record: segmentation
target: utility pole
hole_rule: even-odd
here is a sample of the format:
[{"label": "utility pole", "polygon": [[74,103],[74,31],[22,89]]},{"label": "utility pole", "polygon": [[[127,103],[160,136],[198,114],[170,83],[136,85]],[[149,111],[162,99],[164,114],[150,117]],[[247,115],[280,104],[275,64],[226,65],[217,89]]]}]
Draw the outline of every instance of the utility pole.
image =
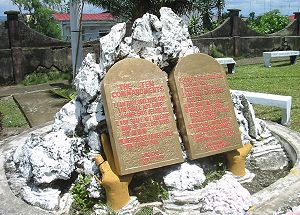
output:
[{"label": "utility pole", "polygon": [[82,63],[83,59],[83,53],[82,38],[81,17],[83,7],[83,3],[78,0],[71,0],[70,3],[70,16],[71,36],[71,40],[72,58],[73,78],[75,77]]}]

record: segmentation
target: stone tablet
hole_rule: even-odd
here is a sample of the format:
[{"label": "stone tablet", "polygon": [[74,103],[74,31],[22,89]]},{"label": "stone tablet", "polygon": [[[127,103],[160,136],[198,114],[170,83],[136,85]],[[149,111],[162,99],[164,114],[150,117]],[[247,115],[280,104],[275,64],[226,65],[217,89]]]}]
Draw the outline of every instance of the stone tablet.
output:
[{"label": "stone tablet", "polygon": [[225,72],[218,62],[211,57],[205,54],[192,54],[181,59],[173,70],[169,79],[176,110],[180,131],[189,155],[189,159],[194,159],[220,153],[242,147],[241,139],[241,135],[239,131],[227,82]]},{"label": "stone tablet", "polygon": [[166,74],[162,71],[154,64],[146,60],[130,58],[132,59],[125,59],[115,64],[108,72],[103,80],[101,88],[104,107],[116,167],[118,174],[123,175],[173,164],[183,162],[183,159],[180,142],[170,98]]}]

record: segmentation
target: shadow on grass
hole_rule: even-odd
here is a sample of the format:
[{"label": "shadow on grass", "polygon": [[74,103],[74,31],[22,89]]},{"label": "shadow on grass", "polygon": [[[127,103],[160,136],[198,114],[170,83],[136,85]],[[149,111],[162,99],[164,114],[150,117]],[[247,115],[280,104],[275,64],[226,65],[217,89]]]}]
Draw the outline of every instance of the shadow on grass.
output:
[{"label": "shadow on grass", "polygon": [[50,83],[49,85],[53,87],[66,88],[67,88],[71,86],[70,84],[60,83]]},{"label": "shadow on grass", "polygon": [[289,63],[283,63],[285,64],[273,65],[271,66],[273,67],[280,67],[291,66],[291,64]]}]

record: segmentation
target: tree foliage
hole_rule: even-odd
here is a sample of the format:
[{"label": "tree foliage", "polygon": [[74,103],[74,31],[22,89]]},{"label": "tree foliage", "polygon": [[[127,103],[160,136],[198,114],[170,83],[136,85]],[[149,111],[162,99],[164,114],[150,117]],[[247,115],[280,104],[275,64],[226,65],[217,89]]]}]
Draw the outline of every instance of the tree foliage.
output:
[{"label": "tree foliage", "polygon": [[53,12],[57,11],[61,11],[65,10],[66,6],[66,1],[62,0],[11,0],[13,4],[15,4],[19,9],[21,13],[25,18],[27,25],[33,29],[41,33],[51,37],[57,38],[61,38],[61,32],[59,24],[52,16]]},{"label": "tree foliage", "polygon": [[[194,36],[198,35],[205,32],[210,31],[216,27],[224,20],[224,15],[223,17],[222,12],[225,6],[225,1],[223,0],[197,0],[193,1],[192,9],[190,13],[189,30],[191,35]],[[217,15],[217,20],[213,20],[213,15]]]},{"label": "tree foliage", "polygon": [[270,34],[278,31],[284,28],[289,24],[289,20],[288,17],[281,15],[279,10],[274,10],[266,13],[261,16],[259,16],[255,17],[255,13],[253,12],[250,13],[248,18],[246,22],[250,28],[258,32],[266,34]]},{"label": "tree foliage", "polygon": [[146,12],[153,14],[158,15],[160,7],[171,7],[174,12],[178,14],[182,14],[186,11],[191,9],[192,5],[192,1],[188,0],[142,0],[144,1],[136,0],[88,0],[86,1],[96,6],[98,6],[108,10],[114,16],[122,20],[127,21],[133,21],[138,18],[143,16]]}]

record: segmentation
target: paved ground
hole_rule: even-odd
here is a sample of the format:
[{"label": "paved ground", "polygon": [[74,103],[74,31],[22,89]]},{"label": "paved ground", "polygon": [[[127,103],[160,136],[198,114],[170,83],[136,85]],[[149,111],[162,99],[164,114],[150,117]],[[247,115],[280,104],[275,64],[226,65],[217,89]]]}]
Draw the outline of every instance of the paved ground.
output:
[{"label": "paved ground", "polygon": [[68,101],[54,95],[48,90],[61,88],[67,85],[67,80],[66,82],[47,84],[43,84],[31,86],[19,86],[0,87],[0,97],[13,96],[14,100],[16,101],[27,120],[30,127],[34,127],[45,123],[53,120],[55,113],[59,111],[62,106]]},{"label": "paved ground", "polygon": [[67,100],[53,95],[51,92],[47,91],[42,91],[44,92],[38,92],[18,94],[13,96],[15,100],[18,104],[21,110],[24,114],[28,122],[30,127],[34,127],[53,120],[54,118],[55,113],[59,111],[62,106],[68,102]]},{"label": "paved ground", "polygon": [[46,91],[48,90],[61,88],[68,85],[68,83],[67,81],[63,81],[58,83],[53,83],[47,84],[49,83],[30,86],[14,85],[16,86],[4,86],[0,87],[0,97],[2,97],[20,94],[36,92]]}]

